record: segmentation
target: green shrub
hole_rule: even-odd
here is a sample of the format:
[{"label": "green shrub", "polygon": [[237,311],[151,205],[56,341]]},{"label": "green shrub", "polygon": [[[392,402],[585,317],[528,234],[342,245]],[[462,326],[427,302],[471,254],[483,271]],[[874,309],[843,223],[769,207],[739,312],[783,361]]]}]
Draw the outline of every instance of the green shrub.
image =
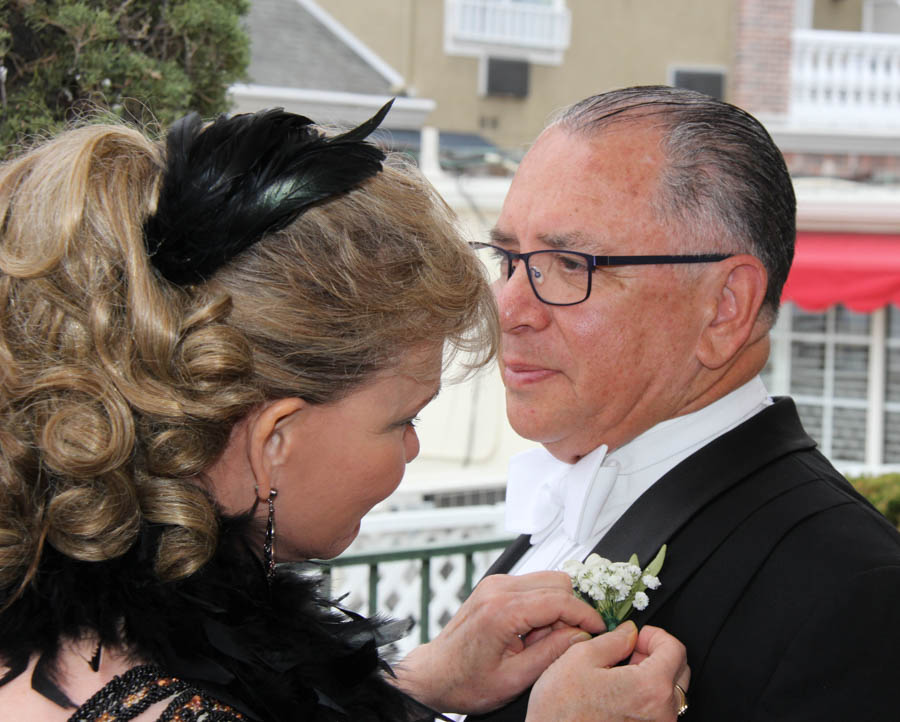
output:
[{"label": "green shrub", "polygon": [[855,478],[850,478],[851,483],[895,526],[900,530],[900,472],[878,476],[863,476]]},{"label": "green shrub", "polygon": [[227,88],[231,83],[244,78],[249,59],[249,39],[241,22],[249,7],[248,0],[39,0],[0,0],[0,143],[5,154],[24,140],[56,131],[66,122],[104,110],[142,125],[166,124],[193,109],[208,118],[228,109]]}]

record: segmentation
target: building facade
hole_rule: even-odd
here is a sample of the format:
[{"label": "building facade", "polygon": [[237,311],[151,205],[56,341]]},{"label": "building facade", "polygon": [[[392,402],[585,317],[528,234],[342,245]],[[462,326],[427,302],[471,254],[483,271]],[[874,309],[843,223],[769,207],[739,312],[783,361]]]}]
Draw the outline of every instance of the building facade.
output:
[{"label": "building facade", "polygon": [[[471,236],[482,238],[498,214],[514,162],[558,108],[604,89],[639,84],[672,84],[702,90],[745,108],[763,121],[785,155],[795,181],[799,204],[797,257],[773,339],[772,355],[764,376],[772,392],[796,397],[805,422],[828,456],[848,472],[900,469],[900,310],[900,137],[900,0],[430,0],[253,0],[251,82],[235,90],[240,109],[276,104],[339,122],[358,122],[391,95],[399,96],[390,126],[394,133],[413,132],[422,167],[458,213]],[[528,445],[505,426],[502,389],[495,374],[488,374],[441,396],[422,416],[423,452],[400,491],[414,497],[444,498],[458,489],[461,470],[472,489],[502,488],[507,456]],[[476,169],[439,163],[439,154],[426,140],[437,132],[443,138],[477,138],[513,162]]]}]

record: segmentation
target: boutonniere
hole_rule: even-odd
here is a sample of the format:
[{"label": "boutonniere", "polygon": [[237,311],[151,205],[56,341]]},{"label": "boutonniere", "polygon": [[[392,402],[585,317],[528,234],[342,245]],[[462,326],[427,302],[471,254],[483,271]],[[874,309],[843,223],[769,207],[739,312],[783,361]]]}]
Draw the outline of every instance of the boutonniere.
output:
[{"label": "boutonniere", "polygon": [[575,593],[598,610],[605,622],[607,631],[611,631],[628,618],[633,609],[644,610],[650,602],[646,590],[655,590],[661,585],[658,576],[665,558],[666,545],[663,545],[653,560],[642,570],[636,555],[632,555],[628,562],[613,562],[596,554],[590,554],[583,563],[575,560],[563,562],[561,569],[571,577]]}]

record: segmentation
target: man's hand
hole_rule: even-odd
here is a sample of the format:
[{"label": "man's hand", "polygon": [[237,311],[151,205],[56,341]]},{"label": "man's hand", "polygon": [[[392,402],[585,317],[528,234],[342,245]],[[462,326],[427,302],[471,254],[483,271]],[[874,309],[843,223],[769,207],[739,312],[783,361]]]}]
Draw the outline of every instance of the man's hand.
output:
[{"label": "man's hand", "polygon": [[413,697],[436,710],[471,713],[491,710],[514,698],[534,682],[545,669],[577,642],[584,642],[605,629],[602,618],[592,607],[575,597],[567,573],[547,571],[519,576],[493,575],[482,580],[454,617],[435,639],[415,650],[396,666],[398,685]]},{"label": "man's hand", "polygon": [[[530,697],[526,722],[585,722],[599,720],[606,722],[635,722],[640,721],[671,722],[676,719],[679,700],[675,688],[676,683],[686,691],[690,678],[684,645],[661,629],[647,626],[638,631],[635,625],[629,621],[610,632],[568,650],[543,674],[534,686]],[[613,666],[630,656],[629,664],[621,667]]]}]

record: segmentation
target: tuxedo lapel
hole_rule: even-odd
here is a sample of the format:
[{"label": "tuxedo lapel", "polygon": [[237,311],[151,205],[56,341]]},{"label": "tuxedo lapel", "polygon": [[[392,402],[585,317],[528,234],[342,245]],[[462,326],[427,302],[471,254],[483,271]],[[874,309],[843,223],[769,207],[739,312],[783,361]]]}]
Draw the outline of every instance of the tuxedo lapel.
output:
[{"label": "tuxedo lapel", "polygon": [[661,545],[665,543],[703,508],[756,471],[782,456],[798,450],[814,448],[815,442],[803,431],[793,401],[783,397],[744,423],[719,437],[672,469],[638,498],[594,548],[594,552],[615,561],[624,561],[636,553],[642,566],[653,558]]},{"label": "tuxedo lapel", "polygon": [[[684,610],[696,610],[703,615],[703,624],[690,624],[678,630],[679,639],[689,648],[692,673],[699,676],[703,670],[708,652],[722,626],[745,591],[748,584],[785,536],[805,520],[830,508],[856,503],[852,497],[816,478],[813,470],[807,469],[808,475],[799,480],[783,475],[769,483],[761,483],[762,477],[752,478],[704,509],[672,544],[671,566],[663,569],[661,588],[652,592],[650,606],[632,617],[637,624],[659,623],[651,620],[657,616],[662,617],[661,626],[669,628],[665,619],[684,618]],[[666,602],[677,594],[677,610],[666,609]]]},{"label": "tuxedo lapel", "polygon": [[[803,430],[793,402],[790,398],[781,398],[743,424],[724,434],[668,472],[633,504],[594,548],[593,552],[616,561],[624,561],[636,553],[642,565],[647,564],[656,554],[660,547],[704,507],[759,469],[779,458],[794,451],[813,448],[816,444]],[[484,574],[507,573],[530,547],[530,536],[523,534],[513,541]]]},{"label": "tuxedo lapel", "polygon": [[530,547],[530,535],[522,534],[513,541],[491,565],[487,570],[484,575],[485,576],[496,574],[506,574],[519,559]]},{"label": "tuxedo lapel", "polygon": [[[694,454],[665,475],[636,501],[596,546],[594,551],[615,561],[625,561],[635,552],[643,566],[649,562],[662,544],[670,542],[685,526],[689,532],[682,535],[669,547],[667,559],[661,573],[662,587],[652,592],[650,607],[632,617],[639,626],[664,606],[665,600],[679,590],[722,540],[731,534],[736,524],[771,499],[790,493],[809,479],[786,479],[774,485],[754,485],[754,473],[789,453],[815,448],[815,443],[804,433],[792,400],[779,399],[772,405]],[[507,706],[488,714],[467,717],[468,722],[521,722],[526,717],[528,697],[527,691]],[[511,545],[490,569],[489,573],[506,573],[530,545],[528,535],[522,535]],[[751,548],[766,531],[743,534]],[[699,657],[705,661],[706,649],[704,645]],[[784,526],[796,523],[785,517]],[[741,585],[735,580],[733,587],[737,590]],[[702,610],[701,599],[695,607]],[[708,626],[714,631],[717,624]]]}]

